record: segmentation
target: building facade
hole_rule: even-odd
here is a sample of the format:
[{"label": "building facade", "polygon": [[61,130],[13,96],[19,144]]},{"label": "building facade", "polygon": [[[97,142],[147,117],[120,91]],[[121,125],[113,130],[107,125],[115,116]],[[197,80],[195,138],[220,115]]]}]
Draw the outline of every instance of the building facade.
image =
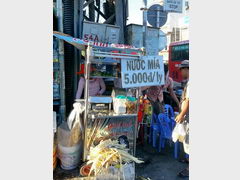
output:
[{"label": "building facade", "polygon": [[184,6],[183,11],[180,15],[180,13],[169,13],[168,15],[168,19],[166,23],[161,29],[165,34],[166,32],[167,40],[167,45],[165,49],[161,51],[161,53],[159,54],[163,55],[163,57],[166,64],[168,60],[168,48],[171,43],[180,41],[189,40],[189,1],[186,1],[185,4],[185,8]]}]

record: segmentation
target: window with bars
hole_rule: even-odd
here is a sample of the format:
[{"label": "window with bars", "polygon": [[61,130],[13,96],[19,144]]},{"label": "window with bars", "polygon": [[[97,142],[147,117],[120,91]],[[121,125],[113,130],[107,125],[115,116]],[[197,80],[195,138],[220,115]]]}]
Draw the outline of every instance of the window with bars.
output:
[{"label": "window with bars", "polygon": [[171,36],[171,42],[175,42],[180,41],[180,28],[173,28],[173,30]]}]

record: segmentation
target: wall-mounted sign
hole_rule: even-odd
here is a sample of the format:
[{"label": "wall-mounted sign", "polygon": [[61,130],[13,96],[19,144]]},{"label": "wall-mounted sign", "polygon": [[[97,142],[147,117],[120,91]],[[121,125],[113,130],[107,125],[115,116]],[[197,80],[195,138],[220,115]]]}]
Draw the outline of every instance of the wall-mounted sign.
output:
[{"label": "wall-mounted sign", "polygon": [[183,7],[183,0],[164,0],[164,5],[163,7],[164,11],[168,12],[181,13],[182,13]]},{"label": "wall-mounted sign", "polygon": [[141,87],[146,86],[150,86],[163,85],[165,80],[164,75],[164,70],[163,57],[161,56],[142,56],[142,58],[140,59],[130,60],[126,59],[122,59],[121,64],[122,75],[121,73],[122,81],[122,87],[124,88]]}]

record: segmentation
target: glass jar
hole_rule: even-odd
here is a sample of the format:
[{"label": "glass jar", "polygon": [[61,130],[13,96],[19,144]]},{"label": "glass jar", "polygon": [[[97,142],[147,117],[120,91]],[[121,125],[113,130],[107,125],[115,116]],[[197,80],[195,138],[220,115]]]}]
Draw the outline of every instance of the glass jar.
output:
[{"label": "glass jar", "polygon": [[137,102],[136,98],[130,97],[128,97],[126,103],[127,114],[136,114],[137,112]]}]

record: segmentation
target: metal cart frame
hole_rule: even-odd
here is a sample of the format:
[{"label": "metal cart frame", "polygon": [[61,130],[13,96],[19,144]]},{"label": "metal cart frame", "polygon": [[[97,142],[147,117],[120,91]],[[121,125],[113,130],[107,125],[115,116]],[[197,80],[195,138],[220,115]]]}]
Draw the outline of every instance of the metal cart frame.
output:
[{"label": "metal cart frame", "polygon": [[[132,59],[136,59],[140,60],[141,56],[145,54],[144,50],[137,48],[132,47],[134,46],[119,44],[114,44],[95,42],[87,42],[81,39],[75,38],[72,37],[66,34],[58,32],[54,32],[54,36],[71,44],[77,48],[86,52],[85,55],[85,69],[84,74],[85,78],[84,99],[85,105],[84,120],[83,124],[84,128],[84,135],[83,142],[84,140],[83,155],[83,161],[85,162],[87,159],[87,154],[89,153],[87,149],[87,132],[86,132],[88,120],[89,108],[88,110],[89,98],[89,88],[90,68],[91,60],[95,57],[105,57],[123,59],[129,60]],[[136,149],[137,127],[138,117],[136,113],[135,127],[136,131],[134,133],[134,146],[133,155],[135,155]],[[137,88],[136,97],[138,98],[138,102],[137,111],[138,113],[139,105],[139,98],[140,88],[135,87]],[[124,53],[105,52],[102,50],[115,51],[123,51]],[[131,54],[131,52],[137,52],[137,54]],[[96,64],[96,61],[93,62]]]},{"label": "metal cart frame", "polygon": [[[84,122],[84,140],[83,155],[83,159],[84,163],[87,159],[88,151],[87,143],[88,145],[87,138],[87,133],[86,131],[88,122],[89,106],[89,88],[90,70],[90,66],[94,57],[102,57],[117,58],[122,59],[120,58],[129,59],[140,59],[142,52],[140,51],[139,50],[137,55],[135,55],[127,53],[115,53],[109,52],[97,51],[90,45],[88,45],[86,49],[85,68],[84,74],[85,78],[85,88],[84,95],[85,103]],[[134,147],[133,154],[135,154],[136,150],[137,127],[138,117],[136,113],[136,118],[134,126],[135,126],[134,139]],[[126,50],[131,52],[131,49],[126,49],[110,48],[106,48],[110,50],[112,49],[115,50]],[[136,98],[137,97],[138,99],[138,103],[139,101],[139,88],[137,88]],[[98,47],[97,50],[103,49]],[[139,107],[137,105],[137,113]],[[118,115],[120,116],[116,116],[116,117],[120,117],[123,115]],[[110,116],[108,117],[112,117],[114,116]],[[93,62],[96,63],[96,61]]]}]

